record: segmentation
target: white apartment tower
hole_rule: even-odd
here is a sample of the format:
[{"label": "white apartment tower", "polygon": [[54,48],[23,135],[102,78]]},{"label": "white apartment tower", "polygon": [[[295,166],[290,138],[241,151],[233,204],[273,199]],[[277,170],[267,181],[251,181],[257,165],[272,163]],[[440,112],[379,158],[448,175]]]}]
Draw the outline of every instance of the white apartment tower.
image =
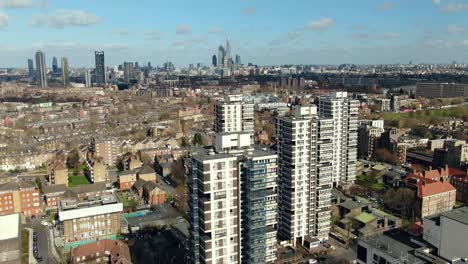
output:
[{"label": "white apartment tower", "polygon": [[327,241],[330,227],[330,211],[333,165],[333,135],[334,123],[333,119],[321,118],[317,115],[317,106],[296,106],[290,116],[277,118],[277,133],[278,141],[277,145],[278,163],[278,212],[278,234],[280,239],[290,241],[293,245],[300,244],[310,248],[322,241]]},{"label": "white apartment tower", "polygon": [[216,133],[231,132],[254,132],[254,104],[250,103],[242,102],[242,95],[231,95],[226,97],[224,101],[217,101],[215,105],[215,129],[214,129]]},{"label": "white apartment tower", "polygon": [[277,155],[267,150],[257,149],[252,146],[252,132],[243,130],[237,121],[242,120],[242,112],[237,111],[245,106],[241,100],[228,101],[227,105],[237,107],[233,119],[227,111],[234,110],[228,106],[223,113],[225,102],[216,104],[217,108],[217,123],[226,120],[236,125],[228,130],[216,133],[214,147],[193,152],[190,159],[188,183],[189,195],[190,249],[192,263],[273,263],[277,258],[276,244],[277,240]]},{"label": "white apartment tower", "polygon": [[321,117],[329,118],[334,121],[334,130],[333,147],[334,151],[333,156],[333,175],[332,180],[335,187],[340,186],[344,188],[355,182],[356,176],[357,147],[358,113],[359,101],[347,97],[347,92],[338,92],[318,98],[318,112]]}]

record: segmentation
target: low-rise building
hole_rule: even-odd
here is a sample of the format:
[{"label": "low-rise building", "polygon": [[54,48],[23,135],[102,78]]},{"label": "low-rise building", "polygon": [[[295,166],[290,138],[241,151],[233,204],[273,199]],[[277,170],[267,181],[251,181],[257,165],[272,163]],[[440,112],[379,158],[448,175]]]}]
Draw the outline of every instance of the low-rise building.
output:
[{"label": "low-rise building", "polygon": [[92,183],[102,182],[106,182],[109,178],[107,167],[104,162],[102,158],[96,158],[94,159],[87,160],[87,171],[86,173],[88,178],[89,178]]},{"label": "low-rise building", "polygon": [[146,181],[156,182],[156,175],[155,170],[151,167],[146,165],[137,171],[137,178]]},{"label": "low-rise building", "polygon": [[102,239],[115,238],[120,232],[120,226],[121,214],[123,211],[123,206],[112,193],[99,196],[87,196],[84,200],[77,197],[73,198],[65,198],[60,201],[59,208],[59,223],[62,228],[64,243],[68,243],[82,241],[90,241],[98,239]]},{"label": "low-rise building", "polygon": [[64,162],[62,161],[53,161],[48,164],[47,167],[48,180],[49,184],[54,185],[59,185],[64,184],[68,186],[68,170]]},{"label": "low-rise building", "polygon": [[39,189],[36,184],[32,182],[20,181],[15,181],[2,184],[0,184],[0,215],[4,215],[8,214],[19,213],[26,217],[36,216],[42,214],[41,200],[39,192]]},{"label": "low-rise building", "polygon": [[407,186],[416,190],[417,197],[416,212],[417,217],[421,219],[425,217],[449,211],[453,209],[456,201],[456,189],[450,184],[449,179],[443,177],[436,181],[431,173],[426,173],[424,174],[410,174],[406,179]]},{"label": "low-rise building", "polygon": [[71,255],[71,263],[76,264],[103,263],[130,264],[131,264],[131,257],[128,245],[121,241],[117,240],[104,239],[77,247],[72,250]]},{"label": "low-rise building", "polygon": [[424,221],[424,229],[423,238],[433,246],[437,248],[438,255],[452,263],[461,263],[462,260],[468,260],[468,247],[466,243],[468,236],[468,207],[464,206],[451,211],[425,218]]},{"label": "low-rise building", "polygon": [[126,170],[121,172],[120,173],[118,176],[119,188],[121,190],[130,190],[134,184],[137,180],[137,175],[136,170]]},{"label": "low-rise building", "polygon": [[21,264],[21,220],[19,214],[9,214],[7,215],[0,216],[0,263],[17,264]]},{"label": "low-rise building", "polygon": [[44,198],[46,205],[46,209],[57,209],[60,202],[60,200],[68,189],[66,185],[62,184],[63,185],[57,185],[45,186],[44,189]]}]

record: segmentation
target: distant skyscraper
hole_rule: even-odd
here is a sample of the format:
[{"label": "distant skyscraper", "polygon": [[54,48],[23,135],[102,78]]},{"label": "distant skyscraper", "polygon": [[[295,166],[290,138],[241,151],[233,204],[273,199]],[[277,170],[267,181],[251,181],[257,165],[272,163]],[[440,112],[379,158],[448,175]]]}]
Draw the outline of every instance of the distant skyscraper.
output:
[{"label": "distant skyscraper", "polygon": [[139,63],[137,62],[135,62],[134,65],[135,70],[138,70],[139,68]]},{"label": "distant skyscraper", "polygon": [[85,73],[85,86],[88,87],[92,87],[91,79],[91,75],[90,70],[86,70]]},{"label": "distant skyscraper", "polygon": [[104,51],[96,51],[95,54],[95,72],[96,82],[97,86],[102,86],[106,84],[106,80],[105,63]]},{"label": "distant skyscraper", "polygon": [[124,82],[126,83],[130,83],[131,78],[133,78],[133,63],[131,62],[124,62]]},{"label": "distant skyscraper", "polygon": [[318,109],[320,116],[333,119],[334,123],[333,158],[333,174],[332,181],[335,186],[347,187],[355,181],[356,176],[356,172],[358,128],[358,115],[359,101],[348,98],[347,93],[345,92],[338,92],[330,95],[320,97],[318,101]]},{"label": "distant skyscraper", "polygon": [[45,53],[44,53],[40,51],[36,52],[36,70],[37,76],[36,78],[38,86],[43,88],[46,87],[47,87],[47,74],[45,57]]},{"label": "distant skyscraper", "polygon": [[225,54],[225,50],[223,46],[221,44],[218,48],[217,65],[217,66],[222,68],[223,66]]},{"label": "distant skyscraper", "polygon": [[152,67],[151,62],[148,62],[147,66],[149,70],[152,70]]},{"label": "distant skyscraper", "polygon": [[53,57],[52,62],[52,70],[54,74],[57,74],[58,72],[58,62],[56,57]]},{"label": "distant skyscraper", "polygon": [[68,59],[66,57],[62,57],[61,59],[62,77],[63,85],[65,86],[69,85],[69,68]]},{"label": "distant skyscraper", "polygon": [[212,57],[212,66],[217,67],[217,62],[218,64],[217,58],[216,54],[215,56],[214,54]]},{"label": "distant skyscraper", "polygon": [[240,55],[236,54],[235,59],[235,68],[238,70],[240,67],[241,63],[241,59]]},{"label": "distant skyscraper", "polygon": [[28,59],[28,69],[29,77],[34,77],[34,64],[33,59]]},{"label": "distant skyscraper", "polygon": [[227,38],[226,41],[225,53],[223,65],[224,68],[230,68],[232,67],[232,63],[231,50],[229,38]]}]

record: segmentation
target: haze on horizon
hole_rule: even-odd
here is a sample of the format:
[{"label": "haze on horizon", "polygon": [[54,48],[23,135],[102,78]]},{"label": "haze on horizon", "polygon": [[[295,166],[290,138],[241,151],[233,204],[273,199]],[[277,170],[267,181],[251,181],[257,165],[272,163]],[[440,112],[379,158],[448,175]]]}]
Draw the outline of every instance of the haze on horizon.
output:
[{"label": "haze on horizon", "polygon": [[225,42],[226,36],[231,38],[232,53],[241,55],[244,63],[250,62],[260,65],[285,64],[337,64],[344,63],[367,64],[384,64],[418,62],[432,63],[467,62],[468,52],[467,18],[468,0],[372,0],[350,1],[336,0],[318,1],[298,0],[286,5],[284,1],[248,0],[223,2],[211,0],[201,1],[170,1],[82,0],[70,1],[48,0],[0,0],[0,67],[26,67],[27,58],[33,58],[35,50],[43,50],[46,54],[47,66],[51,64],[52,57],[68,56],[71,67],[94,66],[94,50],[106,51],[106,65],[113,65],[128,61],[151,62],[156,66],[168,60],[179,66],[200,62],[208,66],[219,45]]}]

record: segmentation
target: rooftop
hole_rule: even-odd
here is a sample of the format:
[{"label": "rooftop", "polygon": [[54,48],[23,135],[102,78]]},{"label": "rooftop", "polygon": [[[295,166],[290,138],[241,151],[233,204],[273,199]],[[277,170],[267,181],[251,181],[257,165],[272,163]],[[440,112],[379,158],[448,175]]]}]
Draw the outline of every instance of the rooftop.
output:
[{"label": "rooftop", "polygon": [[6,215],[0,216],[0,224],[1,222],[0,229],[0,240],[6,240],[19,237],[19,231],[20,219],[19,214],[8,214],[10,215]]}]

